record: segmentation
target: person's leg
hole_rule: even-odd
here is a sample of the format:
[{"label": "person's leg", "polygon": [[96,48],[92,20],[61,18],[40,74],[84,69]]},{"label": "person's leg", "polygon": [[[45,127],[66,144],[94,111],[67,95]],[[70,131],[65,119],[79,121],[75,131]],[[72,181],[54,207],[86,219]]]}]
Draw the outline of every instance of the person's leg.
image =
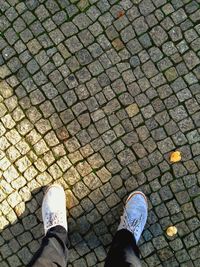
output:
[{"label": "person's leg", "polygon": [[42,241],[41,247],[39,249],[35,254],[32,259],[28,266],[29,267],[66,267],[67,263],[68,251],[67,221],[66,216],[66,206],[65,193],[63,189],[60,185],[51,185],[48,189],[44,197],[42,205],[42,214],[44,226],[45,236]]},{"label": "person's leg", "polygon": [[117,231],[117,232],[113,240],[105,262],[105,267],[112,267],[116,266],[125,267],[130,267],[134,266],[135,267],[139,267],[141,266],[139,258],[139,250],[133,237],[132,233],[125,229],[124,229]]},{"label": "person's leg", "polygon": [[118,230],[114,238],[107,256],[105,263],[105,267],[114,267],[118,266],[123,267],[141,267],[141,263],[139,257],[139,250],[137,244],[144,228],[145,224],[146,224],[148,208],[147,201],[145,196],[142,192],[136,191],[131,194],[127,199],[126,204],[124,208],[124,212],[119,225]]},{"label": "person's leg", "polygon": [[48,231],[45,237],[43,238],[41,246],[37,252],[35,254],[28,266],[33,267],[66,267],[67,263],[68,253],[68,247],[67,249],[68,241],[66,229],[61,226],[55,226],[48,230]]}]

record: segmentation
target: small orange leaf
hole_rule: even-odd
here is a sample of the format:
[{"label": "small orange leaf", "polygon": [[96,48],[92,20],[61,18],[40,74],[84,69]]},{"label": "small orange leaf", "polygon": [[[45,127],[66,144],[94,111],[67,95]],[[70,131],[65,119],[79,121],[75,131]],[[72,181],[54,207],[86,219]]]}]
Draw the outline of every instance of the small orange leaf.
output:
[{"label": "small orange leaf", "polygon": [[122,10],[117,13],[117,18],[121,18],[120,17],[124,16],[125,13],[124,10]]},{"label": "small orange leaf", "polygon": [[171,237],[177,234],[177,228],[175,226],[172,226],[168,227],[166,231],[167,235]]},{"label": "small orange leaf", "polygon": [[170,156],[170,162],[174,163],[175,162],[179,162],[181,159],[181,153],[178,151],[174,151],[176,152],[172,152]]}]

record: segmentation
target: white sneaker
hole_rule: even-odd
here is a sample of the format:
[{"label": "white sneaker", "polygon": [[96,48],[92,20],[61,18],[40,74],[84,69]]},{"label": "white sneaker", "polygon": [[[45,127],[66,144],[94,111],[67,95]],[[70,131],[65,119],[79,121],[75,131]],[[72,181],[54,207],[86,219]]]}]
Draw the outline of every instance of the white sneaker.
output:
[{"label": "white sneaker", "polygon": [[139,240],[147,220],[148,206],[146,197],[143,193],[139,191],[135,191],[130,194],[126,201],[123,214],[121,217],[121,220],[119,225],[118,230],[125,229],[126,229],[131,232],[134,236],[137,244]]},{"label": "white sneaker", "polygon": [[68,228],[67,224],[66,205],[66,201],[65,194],[64,190],[62,186],[58,184],[54,184],[54,185],[49,186],[44,196],[42,206],[42,215],[44,226],[45,236],[49,229],[55,226],[59,225],[63,226],[66,230],[66,232]]}]

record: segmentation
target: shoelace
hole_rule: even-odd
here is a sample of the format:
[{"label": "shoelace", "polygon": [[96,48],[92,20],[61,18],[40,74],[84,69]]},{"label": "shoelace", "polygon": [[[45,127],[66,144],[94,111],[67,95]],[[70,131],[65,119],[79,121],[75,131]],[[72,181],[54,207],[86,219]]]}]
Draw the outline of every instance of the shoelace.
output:
[{"label": "shoelace", "polygon": [[47,213],[45,214],[46,222],[46,227],[48,228],[53,225],[56,224],[64,224],[63,218],[64,216],[62,212],[58,211],[57,212],[51,213]]},{"label": "shoelace", "polygon": [[[142,219],[142,215],[139,215],[141,216],[137,219],[130,220],[132,219],[130,218],[129,218],[127,213],[125,208],[124,212],[123,221],[123,225],[127,228],[133,233],[137,233],[139,229],[139,227],[141,223]],[[132,221],[130,225],[129,221]]]}]

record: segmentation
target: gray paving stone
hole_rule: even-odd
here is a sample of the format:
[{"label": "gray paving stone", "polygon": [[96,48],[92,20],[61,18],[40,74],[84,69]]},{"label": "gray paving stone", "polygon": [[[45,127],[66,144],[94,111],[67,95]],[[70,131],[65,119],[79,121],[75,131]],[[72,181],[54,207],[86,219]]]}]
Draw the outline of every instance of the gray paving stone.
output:
[{"label": "gray paving stone", "polygon": [[101,13],[99,9],[95,6],[92,6],[88,9],[87,14],[94,22],[98,17],[99,17]]},{"label": "gray paving stone", "polygon": [[88,27],[92,22],[87,15],[83,14],[81,14],[77,15],[73,20],[73,23],[81,30]]},{"label": "gray paving stone", "polygon": [[87,46],[93,43],[95,39],[94,40],[94,36],[90,33],[90,31],[86,29],[86,30],[81,31],[78,35],[78,36],[85,47],[86,46]]},{"label": "gray paving stone", "polygon": [[86,49],[83,49],[79,51],[76,53],[76,55],[81,65],[87,65],[87,64],[91,63],[92,59],[91,55],[89,53]]},{"label": "gray paving stone", "polygon": [[187,66],[189,69],[193,69],[196,65],[200,63],[200,60],[199,59],[193,51],[190,51],[186,53],[183,57]]},{"label": "gray paving stone", "polygon": [[127,47],[129,51],[130,51],[132,55],[134,55],[141,51],[142,49],[142,48],[140,44],[137,40],[138,39],[134,39],[132,40],[127,43]]},{"label": "gray paving stone", "polygon": [[89,26],[89,29],[93,36],[96,37],[103,33],[103,29],[101,25],[97,20],[96,22]]}]

